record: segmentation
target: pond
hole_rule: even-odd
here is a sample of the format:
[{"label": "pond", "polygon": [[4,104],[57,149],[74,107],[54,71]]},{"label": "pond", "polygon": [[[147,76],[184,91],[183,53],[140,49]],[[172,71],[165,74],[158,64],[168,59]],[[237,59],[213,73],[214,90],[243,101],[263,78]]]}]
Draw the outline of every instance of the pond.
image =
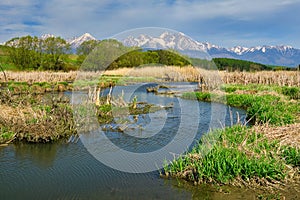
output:
[{"label": "pond", "polygon": [[[131,160],[127,162],[118,157],[112,157],[109,164],[105,157],[98,157],[90,150],[95,140],[95,135],[81,135],[79,140],[69,143],[61,142],[50,144],[28,144],[20,143],[12,144],[7,147],[0,148],[0,199],[142,199],[186,199],[207,197],[212,199],[216,194],[208,188],[191,189],[188,183],[171,179],[160,178],[158,169],[162,166],[156,166],[156,170],[152,170],[151,164],[138,160],[133,164]],[[193,146],[202,134],[215,127],[228,126],[237,121],[237,111],[242,121],[245,117],[245,111],[219,104],[180,99],[177,95],[157,95],[145,92],[146,88],[154,85],[144,84],[129,86],[122,86],[114,88],[113,95],[123,93],[125,100],[131,100],[136,96],[138,100],[162,106],[171,105],[171,107],[155,112],[137,116],[127,116],[128,123],[125,131],[121,132],[114,129],[107,129],[106,126],[115,127],[120,126],[121,118],[117,117],[111,124],[99,125],[101,132],[96,139],[98,146],[104,147],[108,142],[119,148],[112,152],[102,152],[108,156],[123,155],[122,151],[140,154],[158,152],[157,157],[163,162],[162,158],[173,158],[170,152],[160,151],[170,144],[174,143],[171,149],[173,153],[181,152]],[[195,84],[177,83],[168,85],[169,90],[176,91],[194,90]],[[215,115],[219,116],[224,114],[224,124],[220,120],[218,126],[211,117]],[[226,112],[212,114],[216,107]],[[195,136],[189,132],[196,129]],[[66,91],[65,95],[70,97],[71,93]],[[101,95],[108,94],[106,89]],[[196,104],[198,111],[193,111]],[[73,99],[80,94],[73,95]],[[241,199],[245,193],[240,195]],[[176,136],[181,134],[181,138]],[[195,121],[198,126],[195,127]]]}]

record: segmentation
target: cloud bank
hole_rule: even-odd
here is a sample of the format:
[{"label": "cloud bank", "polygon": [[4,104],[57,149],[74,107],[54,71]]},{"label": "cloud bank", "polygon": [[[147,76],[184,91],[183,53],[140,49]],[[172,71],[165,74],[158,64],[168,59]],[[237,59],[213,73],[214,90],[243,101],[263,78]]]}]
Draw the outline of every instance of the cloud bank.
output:
[{"label": "cloud bank", "polygon": [[25,35],[35,35],[39,36],[46,33],[50,33],[61,36],[66,38],[80,35],[85,32],[89,32],[99,39],[102,39],[126,30],[134,28],[151,26],[171,28],[185,33],[195,39],[201,41],[208,41],[219,45],[228,46],[242,45],[249,46],[268,44],[287,44],[300,48],[300,42],[298,38],[300,34],[300,28],[297,23],[299,17],[300,0],[264,0],[266,1],[254,0],[250,1],[244,0],[229,0],[225,1],[217,0],[202,0],[198,1],[190,0],[142,0],[138,1],[128,0],[118,0],[114,1],[102,0],[83,0],[79,1],[69,0],[50,0],[46,1],[32,0],[2,0],[0,3],[0,42],[3,42],[13,37]]}]

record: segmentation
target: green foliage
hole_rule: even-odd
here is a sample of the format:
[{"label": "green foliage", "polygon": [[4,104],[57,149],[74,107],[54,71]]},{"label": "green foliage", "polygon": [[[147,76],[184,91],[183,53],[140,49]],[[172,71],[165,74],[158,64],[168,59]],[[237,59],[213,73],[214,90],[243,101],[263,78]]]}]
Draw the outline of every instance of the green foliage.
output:
[{"label": "green foliage", "polygon": [[13,139],[15,135],[15,133],[12,133],[14,132],[8,130],[8,129],[4,127],[0,127],[0,144],[5,143]]},{"label": "green foliage", "polygon": [[[172,161],[170,165],[165,165],[164,168],[165,172],[174,175],[184,176],[191,181],[202,182],[208,182],[227,183],[236,178],[241,178],[244,180],[248,180],[255,177],[277,180],[283,180],[286,175],[284,160],[284,155],[279,154],[275,155],[280,146],[278,142],[268,142],[268,140],[261,135],[251,131],[245,127],[239,126],[234,126],[223,130],[216,130],[203,136],[198,145],[194,147],[191,151],[180,157]],[[250,156],[248,152],[253,152]],[[210,145],[212,148],[208,151]]]},{"label": "green foliage", "polygon": [[202,101],[209,101],[213,100],[221,103],[225,103],[231,106],[239,107],[247,110],[247,115],[249,119],[252,119],[259,123],[265,123],[267,122],[274,125],[289,124],[294,123],[298,114],[299,116],[300,104],[296,103],[291,104],[280,100],[280,97],[269,95],[264,95],[258,96],[260,95],[240,94],[226,94],[226,102],[223,102],[223,98],[219,97],[215,93],[213,98],[210,93],[206,92],[205,93],[199,92],[194,93],[186,93],[181,97],[188,99],[195,99]]},{"label": "green foliage", "polygon": [[20,70],[35,70],[39,69],[46,70],[63,70],[67,56],[66,56],[70,49],[70,47],[65,40],[59,37],[50,37],[46,39],[40,39],[36,37],[26,36],[19,38],[14,38],[6,43],[6,51],[11,63],[16,66]]},{"label": "green foliage", "polygon": [[110,40],[102,40],[97,46],[86,58],[83,63],[81,67],[81,70],[88,71],[102,71],[107,70],[109,66],[114,64],[114,61],[118,59],[121,56],[132,50],[132,47],[125,47],[122,43],[118,41],[113,39],[108,39]]},{"label": "green foliage", "polygon": [[97,46],[98,45],[100,44],[100,41],[94,40],[88,40],[90,41],[86,41],[81,44],[76,50],[76,52],[78,56],[77,60],[78,62],[78,64],[82,64],[83,62],[86,58]]},{"label": "green foliage", "polygon": [[283,94],[290,97],[292,99],[300,99],[300,88],[298,87],[290,87],[284,86],[286,87],[282,87],[281,92]]},{"label": "green foliage", "polygon": [[157,64],[173,66],[182,66],[191,65],[190,61],[189,60],[178,53],[170,50],[155,50],[143,51],[140,49],[135,49],[137,50],[132,50],[116,59],[109,67],[109,69],[112,69],[128,67],[136,67],[148,64]]},{"label": "green foliage", "polygon": [[300,99],[300,88],[298,87],[280,86],[278,86],[255,84],[242,85],[236,84],[226,84],[221,86],[221,89],[226,92],[229,93],[235,92],[235,91],[239,90],[256,92],[263,91],[275,91],[280,94],[282,94],[289,97],[291,99],[296,99],[294,100]]},{"label": "green foliage", "polygon": [[241,60],[225,58],[213,58],[213,60],[212,60],[216,65],[219,70],[236,71],[254,71],[267,70],[271,70],[271,67],[258,63],[253,63],[255,62]]},{"label": "green foliage", "polygon": [[282,150],[282,155],[285,159],[287,164],[289,164],[295,167],[300,167],[300,149],[294,148],[296,147],[284,146]]}]

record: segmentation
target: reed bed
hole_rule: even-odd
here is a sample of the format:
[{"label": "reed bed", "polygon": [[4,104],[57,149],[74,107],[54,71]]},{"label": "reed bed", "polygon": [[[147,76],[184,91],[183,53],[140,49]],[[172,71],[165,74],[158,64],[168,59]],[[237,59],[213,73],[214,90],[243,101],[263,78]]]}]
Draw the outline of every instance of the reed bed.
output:
[{"label": "reed bed", "polygon": [[185,67],[165,66],[156,67],[152,66],[147,67],[139,68],[125,68],[114,70],[108,70],[104,74],[111,75],[140,76],[145,77],[149,76],[161,79],[173,81],[190,81],[195,82],[199,81],[199,78],[204,77],[209,84],[219,84],[220,79],[224,84],[241,84],[245,85],[252,84],[275,85],[282,86],[295,86],[300,87],[300,71],[270,71],[248,72],[231,72],[211,70],[206,70],[201,68],[197,68],[189,66]]},{"label": "reed bed", "polygon": [[[94,80],[104,75],[130,76],[131,77],[151,77],[162,80],[171,81],[184,81],[197,82],[203,80],[209,85],[220,85],[221,83],[228,84],[241,84],[245,85],[252,84],[275,85],[282,86],[295,86],[300,87],[300,71],[270,71],[248,72],[231,72],[211,70],[207,70],[190,66],[183,67],[169,66],[143,66],[145,67],[133,68],[122,68],[114,70],[110,70],[94,72],[75,71],[67,72],[52,72],[48,71],[42,72],[18,72],[6,71],[6,74],[8,81],[23,82],[31,83],[38,82],[60,82],[64,81],[68,82],[72,82],[76,80]],[[0,81],[4,83],[5,77],[1,72],[0,77]]]},{"label": "reed bed", "polygon": [[224,83],[227,84],[244,84],[242,85],[253,84],[273,85],[284,86],[295,86],[300,87],[300,72],[298,71],[270,71],[248,72],[229,72],[221,71],[220,74]]},{"label": "reed bed", "polygon": [[[77,76],[77,72],[76,71],[66,72],[58,72],[42,71],[38,71],[26,72],[22,71],[20,72],[6,71],[7,81],[20,82],[34,83],[37,82],[47,82],[51,83],[56,82],[62,82],[66,81],[69,82],[73,82]],[[0,76],[0,80],[1,82],[5,82],[6,81],[4,76],[1,72]]]}]

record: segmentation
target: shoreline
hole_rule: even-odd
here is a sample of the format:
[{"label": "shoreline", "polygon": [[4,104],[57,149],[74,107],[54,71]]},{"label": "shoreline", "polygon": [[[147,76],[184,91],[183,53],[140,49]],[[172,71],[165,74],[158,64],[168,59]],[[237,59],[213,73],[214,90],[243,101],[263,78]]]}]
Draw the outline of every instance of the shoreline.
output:
[{"label": "shoreline", "polygon": [[[268,88],[253,90],[253,85],[244,86],[236,85],[227,85],[224,90],[229,89],[226,93],[219,94],[217,93],[197,92],[187,93],[183,94],[183,98],[212,102],[224,103],[228,105],[240,107],[245,109],[250,118],[254,119],[254,125],[250,127],[246,127],[241,125],[237,125],[212,132],[206,133],[197,146],[190,151],[169,162],[164,167],[164,171],[160,174],[164,177],[174,177],[184,179],[196,185],[205,183],[222,186],[230,185],[234,186],[250,188],[257,188],[265,191],[262,197],[277,193],[285,189],[287,184],[300,183],[300,114],[299,89],[297,94],[291,93],[277,94],[286,90],[277,90],[276,94],[274,92],[264,92]],[[240,86],[244,89],[241,93]],[[226,98],[221,98],[224,94]],[[273,176],[277,174],[281,176]]]}]

